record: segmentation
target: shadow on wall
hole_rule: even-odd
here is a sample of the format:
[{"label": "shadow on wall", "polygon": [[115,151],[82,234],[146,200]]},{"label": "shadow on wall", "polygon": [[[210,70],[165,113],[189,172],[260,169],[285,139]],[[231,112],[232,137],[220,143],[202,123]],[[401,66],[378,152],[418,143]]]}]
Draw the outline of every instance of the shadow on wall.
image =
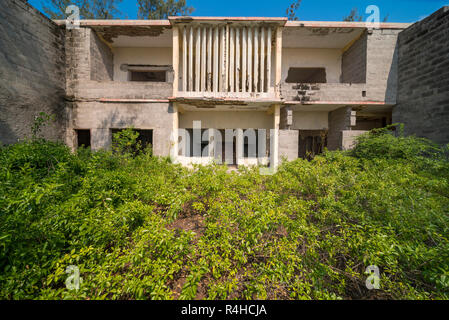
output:
[{"label": "shadow on wall", "polygon": [[399,40],[397,40],[395,45],[392,63],[389,71],[387,80],[385,98],[385,102],[387,103],[396,104],[398,91],[398,54]]},{"label": "shadow on wall", "polygon": [[[18,141],[20,139],[19,138],[8,124],[2,120],[0,120],[0,146],[6,144],[10,144]],[[1,113],[1,108],[0,111]]]}]

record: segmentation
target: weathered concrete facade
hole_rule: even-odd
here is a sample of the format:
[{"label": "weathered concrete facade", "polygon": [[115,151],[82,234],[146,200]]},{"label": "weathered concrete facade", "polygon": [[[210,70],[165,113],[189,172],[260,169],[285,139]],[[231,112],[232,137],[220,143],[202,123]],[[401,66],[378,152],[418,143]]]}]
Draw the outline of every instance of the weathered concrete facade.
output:
[{"label": "weathered concrete facade", "polygon": [[8,144],[30,136],[35,117],[41,112],[55,115],[55,122],[43,128],[42,135],[50,140],[63,139],[66,126],[65,93],[64,31],[58,26],[29,5],[21,0],[0,1],[0,142]]},{"label": "weathered concrete facade", "polygon": [[444,7],[432,15],[401,32],[399,36],[399,83],[397,104],[393,110],[393,121],[403,123],[405,133],[428,138],[442,144],[449,143],[449,7]]},{"label": "weathered concrete facade", "polygon": [[77,148],[76,130],[91,130],[91,147],[95,150],[110,147],[112,140],[112,129],[123,129],[131,127],[144,130],[152,130],[153,138],[153,151],[155,155],[166,156],[170,155],[170,138],[174,129],[170,125],[173,121],[173,105],[167,100],[172,93],[172,84],[159,82],[126,82],[114,81],[114,66],[112,49],[90,28],[81,28],[66,31],[67,83],[68,115],[68,128],[65,142],[72,148]]},{"label": "weathered concrete facade", "polygon": [[[180,129],[191,130],[201,121],[201,129],[232,130],[236,164],[261,164],[250,152],[251,148],[259,149],[265,143],[260,141],[265,131],[267,150],[262,160],[275,165],[282,159],[309,158],[327,148],[331,150],[351,148],[358,135],[391,123],[393,107],[395,120],[405,121],[411,127],[408,132],[419,132],[442,143],[449,136],[433,126],[419,125],[410,112],[426,115],[428,120],[447,129],[447,73],[436,70],[447,65],[447,27],[447,8],[411,27],[405,24],[381,24],[379,29],[368,28],[364,23],[332,22],[287,22],[285,18],[194,18],[172,17],[168,20],[107,20],[84,20],[78,29],[65,29],[65,21],[51,22],[21,0],[14,0],[6,5],[0,25],[5,30],[20,29],[22,33],[15,38],[7,32],[1,33],[0,71],[7,76],[1,78],[0,107],[6,111],[1,113],[0,140],[11,143],[25,136],[24,129],[38,111],[57,114],[59,121],[46,133],[49,138],[62,139],[74,149],[81,145],[79,134],[89,138],[89,146],[96,150],[110,147],[114,130],[132,127],[146,132],[155,155],[172,157],[182,163],[205,163],[216,158],[215,148],[222,144],[212,136],[197,145],[206,154],[191,156],[179,147],[189,145],[178,136]],[[256,129],[257,142],[246,139],[251,133],[246,129]],[[31,55],[30,46],[36,46],[37,55]],[[422,49],[429,40],[432,45],[430,49]],[[34,86],[28,79],[41,80]],[[417,59],[426,65],[416,66]],[[18,16],[18,22],[12,18],[8,15]],[[419,103],[411,107],[414,98]],[[23,29],[17,23],[25,23]],[[21,98],[14,102],[15,95]]]}]

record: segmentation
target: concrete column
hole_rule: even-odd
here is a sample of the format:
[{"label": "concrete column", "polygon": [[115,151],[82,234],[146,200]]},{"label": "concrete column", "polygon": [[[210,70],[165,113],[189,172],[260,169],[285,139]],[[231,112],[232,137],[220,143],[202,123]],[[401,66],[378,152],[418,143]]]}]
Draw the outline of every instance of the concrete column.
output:
[{"label": "concrete column", "polygon": [[267,34],[267,76],[266,80],[267,84],[267,92],[270,92],[271,90],[271,71],[272,51],[272,36],[271,27],[268,27]]},{"label": "concrete column", "polygon": [[240,91],[240,82],[239,84],[240,78],[239,80],[240,76],[240,28],[236,28],[235,33],[236,31],[235,38],[235,64],[235,91],[238,92]]},{"label": "concrete column", "polygon": [[229,32],[230,32],[229,51],[229,85],[231,93],[236,91],[234,87],[234,77],[235,73],[234,69],[235,55],[235,29],[231,28]]},{"label": "concrete column", "polygon": [[219,89],[218,81],[219,75],[218,76],[219,70],[219,28],[215,26],[214,30],[213,47],[214,54],[213,52],[213,92],[217,92]]},{"label": "concrete column", "polygon": [[265,82],[264,84],[265,78],[265,44],[266,40],[265,35],[265,27],[261,27],[260,44],[260,92],[265,92]]},{"label": "concrete column", "polygon": [[271,149],[271,167],[276,168],[278,167],[279,161],[279,135],[280,113],[280,105],[274,105],[273,108],[273,131],[270,138],[270,142],[272,146]]},{"label": "concrete column", "polygon": [[242,28],[242,54],[241,52],[242,58],[242,85],[241,83],[242,88],[242,92],[246,92],[247,74],[247,30],[246,28]]},{"label": "concrete column", "polygon": [[170,143],[170,152],[169,150],[170,157],[173,163],[177,161],[179,149],[178,148],[178,133],[179,123],[178,108],[178,104],[174,102],[171,107],[171,111],[173,115],[172,122],[172,135]]},{"label": "concrete column", "polygon": [[193,91],[193,27],[190,27],[189,30],[189,43],[188,48],[189,46],[188,57],[188,91]]},{"label": "concrete column", "polygon": [[176,27],[173,27],[173,68],[174,72],[173,87],[173,96],[177,96],[179,83],[179,27],[174,26]]},{"label": "concrete column", "polygon": [[200,71],[201,59],[201,29],[199,26],[196,30],[195,51],[195,82],[194,80],[195,86],[195,92],[199,92],[200,91],[200,87],[201,69]]},{"label": "concrete column", "polygon": [[203,27],[201,28],[202,32],[201,49],[201,87],[200,91],[202,92],[206,91],[206,58],[207,54],[206,49],[206,33],[207,29]]},{"label": "concrete column", "polygon": [[346,130],[351,130],[351,119],[353,116],[352,108],[347,106],[330,112],[329,111],[328,120],[329,125],[327,141],[328,139],[328,149],[332,151],[333,150],[338,150],[342,149],[342,142],[343,144],[342,136],[342,132]]},{"label": "concrete column", "polygon": [[258,27],[257,27],[255,28],[254,29],[254,69],[253,88],[254,92],[258,92],[259,69],[259,36]]},{"label": "concrete column", "polygon": [[248,92],[253,92],[252,89],[252,51],[253,45],[252,47],[253,40],[252,31],[252,27],[248,27],[248,40],[247,44],[248,48],[247,55],[247,67],[248,81],[247,79],[248,87]]},{"label": "concrete column", "polygon": [[208,29],[207,42],[207,54],[206,52],[207,60],[207,70],[206,75],[207,79],[207,83],[206,88],[207,86],[207,91],[212,91],[212,76],[213,72],[212,67],[212,36],[213,28],[206,28]]},{"label": "concrete column", "polygon": [[275,83],[275,87],[276,97],[280,98],[280,89],[282,70],[282,27],[277,27],[276,32],[276,57],[275,55],[276,61]]},{"label": "concrete column", "polygon": [[285,106],[281,109],[280,124],[280,129],[285,129],[290,130],[292,125],[293,125],[293,114],[292,107],[288,105],[286,106]]}]

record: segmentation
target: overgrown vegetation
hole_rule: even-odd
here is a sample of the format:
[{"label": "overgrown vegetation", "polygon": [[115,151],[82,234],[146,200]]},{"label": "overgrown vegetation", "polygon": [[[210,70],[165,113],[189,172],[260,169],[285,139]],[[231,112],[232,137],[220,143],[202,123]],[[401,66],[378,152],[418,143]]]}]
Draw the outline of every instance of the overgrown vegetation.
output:
[{"label": "overgrown vegetation", "polygon": [[[385,129],[361,138],[353,152],[328,152],[311,161],[299,160],[283,164],[274,176],[261,176],[256,168],[227,173],[225,166],[197,167],[191,170],[170,163],[168,159],[152,157],[148,151],[130,152],[128,142],[117,143],[125,147],[120,152],[93,152],[83,149],[74,154],[61,144],[35,139],[0,148],[0,298],[11,299],[282,299],[448,299],[449,293],[449,164],[442,149],[425,140],[409,137],[394,137]],[[83,281],[79,291],[69,291],[65,286],[68,265],[78,265]],[[380,290],[370,290],[365,287],[365,268],[376,264],[381,271]],[[125,140],[135,136],[127,133]]]}]

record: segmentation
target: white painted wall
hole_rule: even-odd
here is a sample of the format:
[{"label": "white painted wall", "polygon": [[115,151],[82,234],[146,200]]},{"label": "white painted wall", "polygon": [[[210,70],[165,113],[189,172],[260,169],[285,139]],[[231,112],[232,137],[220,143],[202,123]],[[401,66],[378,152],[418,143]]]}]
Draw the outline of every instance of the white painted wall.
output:
[{"label": "white painted wall", "polygon": [[201,128],[226,129],[235,129],[239,128],[243,129],[247,129],[251,128],[256,129],[268,129],[273,128],[273,116],[264,111],[196,111],[192,112],[187,112],[179,114],[179,128],[193,128],[193,121],[201,121]]},{"label": "white painted wall", "polygon": [[317,130],[328,129],[328,112],[306,111],[293,111],[293,129],[304,130]]},{"label": "white painted wall", "polygon": [[340,83],[341,68],[342,54],[341,49],[309,49],[287,48],[283,48],[282,53],[282,81],[286,80],[288,73],[288,69],[291,67],[322,67],[326,69],[327,83]]},{"label": "white painted wall", "polygon": [[127,81],[127,72],[120,70],[120,64],[136,64],[159,65],[172,65],[172,48],[128,48],[120,47],[118,48],[113,48],[114,60],[114,81]]}]

